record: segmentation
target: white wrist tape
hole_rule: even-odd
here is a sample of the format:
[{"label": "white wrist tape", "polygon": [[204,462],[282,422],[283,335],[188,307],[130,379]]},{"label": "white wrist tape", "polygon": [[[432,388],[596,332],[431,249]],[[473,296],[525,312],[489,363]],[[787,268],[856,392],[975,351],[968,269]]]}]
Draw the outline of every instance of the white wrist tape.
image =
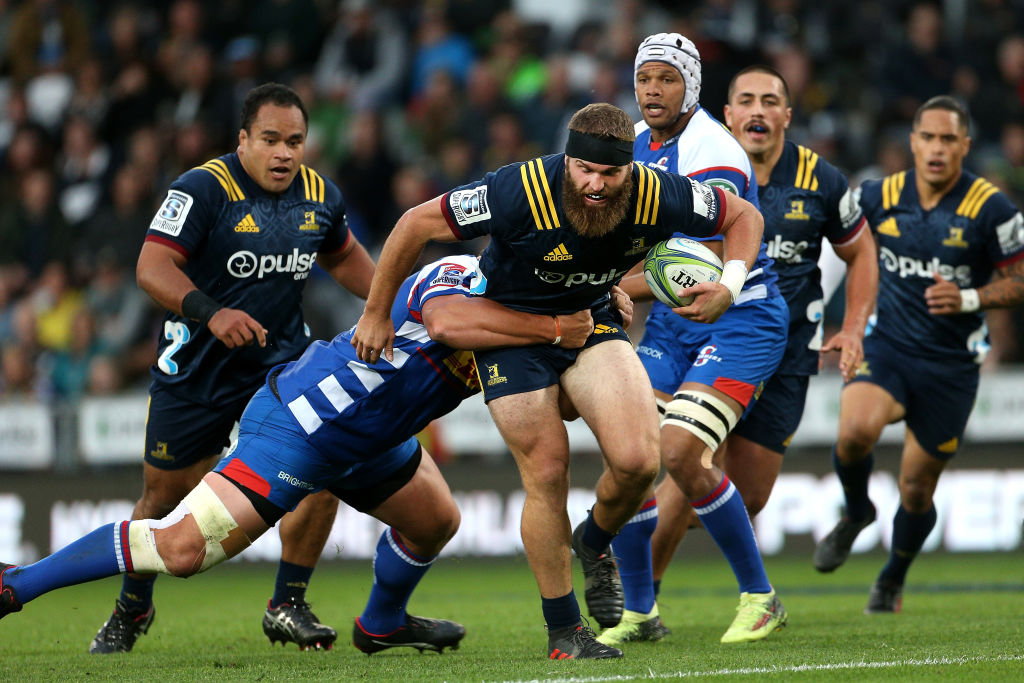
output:
[{"label": "white wrist tape", "polygon": [[724,265],[720,281],[730,291],[732,302],[735,302],[745,282],[748,273],[748,269],[744,261],[736,259],[728,261]]},{"label": "white wrist tape", "polygon": [[965,313],[970,313],[978,311],[980,307],[980,297],[976,288],[960,289],[961,302],[960,307],[960,312]]}]

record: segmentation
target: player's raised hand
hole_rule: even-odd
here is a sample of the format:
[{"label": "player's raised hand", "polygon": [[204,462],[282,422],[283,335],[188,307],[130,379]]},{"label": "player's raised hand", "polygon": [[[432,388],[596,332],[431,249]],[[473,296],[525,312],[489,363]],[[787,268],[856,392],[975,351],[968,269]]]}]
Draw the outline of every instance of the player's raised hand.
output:
[{"label": "player's raised hand", "polygon": [[696,297],[689,305],[673,308],[673,312],[695,322],[706,323],[713,323],[732,305],[732,296],[728,288],[717,282],[704,282],[691,287],[682,289],[677,292],[677,296],[683,298],[691,296]]},{"label": "player's raised hand", "polygon": [[583,347],[589,337],[593,333],[594,327],[593,319],[589,309],[584,309],[573,314],[557,316],[561,339],[558,345],[564,348],[574,349]]},{"label": "player's raised hand", "polygon": [[953,282],[945,279],[937,272],[932,275],[936,283],[926,288],[924,295],[929,312],[935,315],[953,315],[961,312],[962,301],[960,288]]},{"label": "player's raised hand", "polygon": [[395,334],[394,329],[390,316],[381,317],[371,316],[365,311],[357,323],[351,339],[351,343],[355,349],[360,360],[374,364],[383,356],[389,361],[393,361],[393,346]]},{"label": "player's raised hand", "polygon": [[230,349],[257,343],[261,347],[265,347],[267,331],[259,322],[240,309],[233,309],[224,307],[218,310],[210,319],[207,325],[208,329],[223,343]]}]

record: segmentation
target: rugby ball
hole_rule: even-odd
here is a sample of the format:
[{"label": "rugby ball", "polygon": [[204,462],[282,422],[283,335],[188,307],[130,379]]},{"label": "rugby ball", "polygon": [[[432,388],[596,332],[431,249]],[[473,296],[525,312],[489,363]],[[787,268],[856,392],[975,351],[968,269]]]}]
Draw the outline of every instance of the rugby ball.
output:
[{"label": "rugby ball", "polygon": [[723,267],[721,259],[708,247],[697,241],[685,238],[671,238],[657,244],[649,251],[644,264],[644,277],[652,292],[658,300],[672,307],[686,306],[692,303],[694,296],[679,298],[676,293],[680,290],[705,282],[718,282],[721,276]]}]

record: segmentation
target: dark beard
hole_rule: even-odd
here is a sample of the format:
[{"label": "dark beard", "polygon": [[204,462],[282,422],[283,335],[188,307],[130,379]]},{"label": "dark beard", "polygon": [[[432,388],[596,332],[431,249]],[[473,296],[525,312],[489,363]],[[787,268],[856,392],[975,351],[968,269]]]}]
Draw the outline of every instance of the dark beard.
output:
[{"label": "dark beard", "polygon": [[633,180],[631,170],[617,193],[607,197],[607,204],[600,206],[591,206],[587,204],[583,193],[576,187],[569,174],[567,169],[563,178],[563,209],[570,225],[580,236],[592,238],[602,236],[612,231],[625,217],[629,206],[633,188]]}]

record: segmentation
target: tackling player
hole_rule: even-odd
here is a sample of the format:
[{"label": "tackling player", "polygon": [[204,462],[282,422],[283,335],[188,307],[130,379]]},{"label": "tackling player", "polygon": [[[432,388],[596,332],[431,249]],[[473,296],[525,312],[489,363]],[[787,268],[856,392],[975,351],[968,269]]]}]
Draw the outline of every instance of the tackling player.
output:
[{"label": "tackling player", "polygon": [[[337,186],[303,164],[308,114],[299,96],[287,86],[270,83],[250,90],[243,104],[237,150],[184,173],[171,186],[149,229],[137,263],[138,285],[167,310],[154,367],[146,429],[142,494],[133,511],[133,519],[158,519],[168,514],[217,462],[242,411],[273,365],[297,358],[310,342],[301,311],[301,293],[314,264],[320,264],[336,281],[357,295],[365,298],[374,269],[372,260],[347,228],[344,203]],[[309,496],[281,525],[282,554],[274,593],[264,615],[263,630],[274,641],[296,642],[301,648],[329,648],[336,637],[335,630],[320,623],[305,601],[305,589],[333,524],[338,502],[332,495]],[[153,590],[156,574],[127,573],[113,613],[88,648],[91,653],[127,652],[154,621]]]},{"label": "tackling player", "polygon": [[939,96],[926,101],[915,113],[910,141],[915,168],[862,184],[859,201],[877,237],[880,257],[880,280],[876,322],[864,342],[865,359],[841,394],[838,440],[833,449],[833,464],[843,488],[846,506],[837,525],[816,547],[813,564],[820,572],[831,572],[844,563],[859,532],[877,518],[876,510],[868,495],[868,480],[873,468],[872,450],[886,424],[905,421],[906,430],[899,475],[900,502],[894,517],[889,559],[871,589],[865,613],[899,612],[906,573],[937,520],[932,496],[942,471],[957,452],[976,395],[985,339],[984,309],[1013,307],[1024,303],[1024,216],[996,186],[962,167],[970,146],[967,111],[953,97]]},{"label": "tackling player", "polygon": [[[350,331],[310,345],[300,359],[274,367],[243,413],[236,447],[164,518],[109,523],[34,564],[22,567],[0,564],[0,617],[21,610],[23,605],[51,590],[133,570],[189,577],[238,554],[308,496],[321,490],[388,524],[378,543],[373,563],[374,580],[367,605],[353,625],[353,645],[369,654],[399,645],[439,651],[458,647],[466,629],[452,621],[410,616],[405,608],[413,590],[460,524],[459,511],[447,485],[429,454],[419,444],[413,434],[481,389],[472,353],[460,349],[552,343],[552,326],[561,330],[554,347],[579,349],[594,331],[590,310],[559,316],[514,311],[477,295],[486,285],[474,257],[456,256],[432,263],[403,281],[389,318],[394,340],[393,360],[370,367],[358,360]],[[619,293],[615,304],[626,318],[631,318],[631,302]]]},{"label": "tackling player", "polygon": [[[777,368],[785,350],[788,314],[763,244],[753,267],[727,260],[725,267],[739,277],[735,303],[712,325],[701,325],[673,314],[667,305],[654,301],[637,352],[650,378],[662,413],[661,460],[668,474],[612,543],[624,593],[624,607],[615,599],[618,588],[613,560],[607,557],[589,572],[587,600],[592,617],[608,627],[598,638],[608,645],[661,638],[668,633],[659,616],[652,564],[652,541],[662,540],[654,531],[672,533],[676,544],[696,516],[719,546],[737,578],[741,606],[721,642],[743,642],[761,639],[786,623],[787,615],[768,579],[745,508],[736,490],[743,476],[711,459],[742,415],[750,412],[763,386]],[[636,126],[635,159],[648,165],[709,183],[757,203],[758,190],[748,157],[730,133],[698,103],[701,74],[699,55],[693,43],[680,34],[665,33],[648,36],[639,46],[634,65],[636,98],[643,118]],[[622,287],[636,299],[650,299],[652,295],[641,274],[624,279]],[[667,564],[675,545],[663,542]]]},{"label": "tackling player", "polygon": [[[593,312],[596,330],[581,350],[564,350],[542,345],[477,353],[484,395],[493,419],[517,462],[526,492],[521,528],[524,547],[539,587],[548,636],[548,657],[619,658],[622,651],[598,643],[592,631],[584,625],[572,586],[571,529],[567,512],[569,444],[558,403],[563,396],[572,403],[596,435],[608,468],[597,484],[597,501],[577,535],[577,550],[593,558],[606,550],[613,535],[635,514],[658,471],[658,426],[651,387],[618,317],[609,309],[607,291],[656,244],[678,231],[697,236],[725,235],[727,251],[744,274],[756,257],[762,230],[760,215],[748,202],[715,188],[633,163],[633,123],[622,109],[604,103],[588,105],[572,116],[565,153],[506,166],[411,210],[402,217],[384,245],[367,304],[353,339],[361,358],[372,363],[390,357],[394,333],[386,318],[401,280],[430,239],[449,242],[489,234],[492,238],[480,261],[488,282],[487,296],[516,309],[552,315],[589,307]],[[707,323],[716,319],[731,305],[742,283],[742,275],[688,289],[697,299],[675,312]]]}]

